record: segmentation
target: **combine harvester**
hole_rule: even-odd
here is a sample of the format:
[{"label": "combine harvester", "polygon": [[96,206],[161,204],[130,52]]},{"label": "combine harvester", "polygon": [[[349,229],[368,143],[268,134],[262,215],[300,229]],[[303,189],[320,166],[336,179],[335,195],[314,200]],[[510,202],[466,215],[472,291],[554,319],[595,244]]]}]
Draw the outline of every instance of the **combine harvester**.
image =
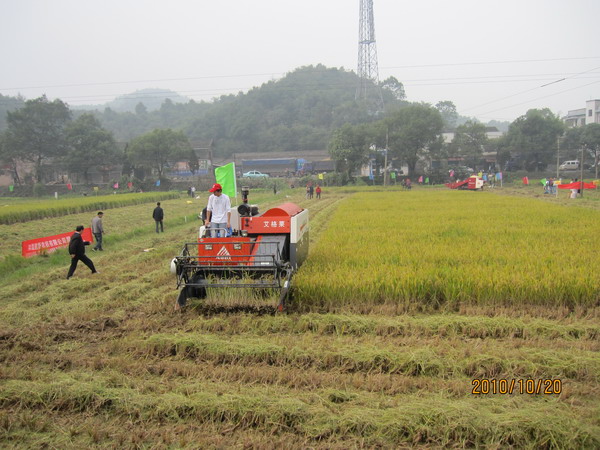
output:
[{"label": "combine harvester", "polygon": [[177,288],[181,289],[177,302],[179,307],[185,306],[188,298],[206,298],[208,288],[254,288],[262,290],[273,289],[279,290],[279,301],[277,309],[283,312],[289,295],[292,276],[307,257],[309,244],[309,218],[308,211],[292,203],[285,203],[259,214],[257,205],[248,205],[249,188],[243,186],[242,191],[243,202],[236,210],[232,208],[231,215],[231,228],[225,237],[209,237],[209,230],[204,225],[200,227],[198,241],[184,244],[181,254],[171,261],[171,272],[177,276]]},{"label": "combine harvester", "polygon": [[449,183],[444,184],[451,189],[468,190],[476,190],[478,189],[483,190],[484,182],[483,184],[483,179],[479,177],[474,175],[466,179],[466,180]]}]

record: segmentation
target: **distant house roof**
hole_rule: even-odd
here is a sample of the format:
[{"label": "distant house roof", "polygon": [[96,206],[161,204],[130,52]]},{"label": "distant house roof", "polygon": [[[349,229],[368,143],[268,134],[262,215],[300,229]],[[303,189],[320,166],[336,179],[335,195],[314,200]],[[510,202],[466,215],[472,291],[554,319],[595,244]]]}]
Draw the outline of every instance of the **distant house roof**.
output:
[{"label": "distant house roof", "polygon": [[214,164],[221,165],[233,161],[238,165],[242,165],[242,160],[246,160],[283,159],[288,159],[292,158],[297,159],[304,159],[308,161],[321,161],[330,160],[331,156],[327,150],[296,150],[298,151],[272,152],[257,152],[235,153],[233,155],[223,158],[215,155],[215,159]]},{"label": "distant house roof", "polygon": [[571,118],[581,116],[585,117],[586,110],[587,109],[584,108],[580,109],[568,111],[567,116],[565,116],[565,120],[567,118]]},{"label": "distant house roof", "polygon": [[206,159],[206,160],[210,159],[211,153],[212,141],[191,141],[191,145],[196,155],[200,159]]},{"label": "distant house roof", "polygon": [[265,159],[288,158],[302,158],[312,160],[323,160],[330,159],[330,153],[326,150],[296,150],[298,151],[272,152],[259,152],[235,153],[234,155],[236,159]]}]

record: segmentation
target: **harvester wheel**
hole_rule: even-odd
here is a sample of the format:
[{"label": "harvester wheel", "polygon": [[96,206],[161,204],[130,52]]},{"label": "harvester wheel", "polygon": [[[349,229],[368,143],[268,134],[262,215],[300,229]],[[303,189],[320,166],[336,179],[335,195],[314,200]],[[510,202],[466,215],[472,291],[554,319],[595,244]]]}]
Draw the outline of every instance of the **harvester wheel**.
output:
[{"label": "harvester wheel", "polygon": [[[196,287],[188,286],[188,297],[196,297],[194,298],[204,299],[207,295],[205,287]],[[203,273],[196,273],[192,278],[192,283],[200,283],[204,278]]]},{"label": "harvester wheel", "polygon": [[[206,297],[206,287],[200,287],[190,286],[186,284],[182,288],[180,292],[178,297],[177,302],[179,308],[183,308],[186,304],[188,298],[198,298],[202,299]],[[204,278],[202,274],[198,273],[193,276],[191,280],[192,283],[198,283]]]},{"label": "harvester wheel", "polygon": [[187,289],[188,289],[185,285],[180,291],[177,301],[177,304],[178,308],[182,308],[186,306],[187,298]]}]

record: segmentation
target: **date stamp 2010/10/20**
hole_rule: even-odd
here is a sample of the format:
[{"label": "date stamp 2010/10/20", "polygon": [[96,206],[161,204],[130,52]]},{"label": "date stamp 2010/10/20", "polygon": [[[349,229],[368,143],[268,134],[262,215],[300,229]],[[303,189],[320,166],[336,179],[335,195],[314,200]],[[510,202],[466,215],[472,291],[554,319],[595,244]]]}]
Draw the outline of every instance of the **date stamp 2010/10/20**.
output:
[{"label": "date stamp 2010/10/20", "polygon": [[544,395],[557,395],[562,393],[562,383],[561,379],[501,379],[474,378],[471,383],[473,388],[471,393],[475,395],[500,394],[504,394],[508,395],[517,394]]}]

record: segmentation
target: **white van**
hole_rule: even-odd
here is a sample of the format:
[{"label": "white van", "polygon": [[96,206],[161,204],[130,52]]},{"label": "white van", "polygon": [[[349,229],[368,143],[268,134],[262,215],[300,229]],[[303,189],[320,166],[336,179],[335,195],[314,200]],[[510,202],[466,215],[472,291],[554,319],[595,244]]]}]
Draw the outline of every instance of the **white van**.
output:
[{"label": "white van", "polygon": [[560,170],[577,170],[580,168],[578,160],[574,160],[572,161],[564,161],[559,167]]}]

